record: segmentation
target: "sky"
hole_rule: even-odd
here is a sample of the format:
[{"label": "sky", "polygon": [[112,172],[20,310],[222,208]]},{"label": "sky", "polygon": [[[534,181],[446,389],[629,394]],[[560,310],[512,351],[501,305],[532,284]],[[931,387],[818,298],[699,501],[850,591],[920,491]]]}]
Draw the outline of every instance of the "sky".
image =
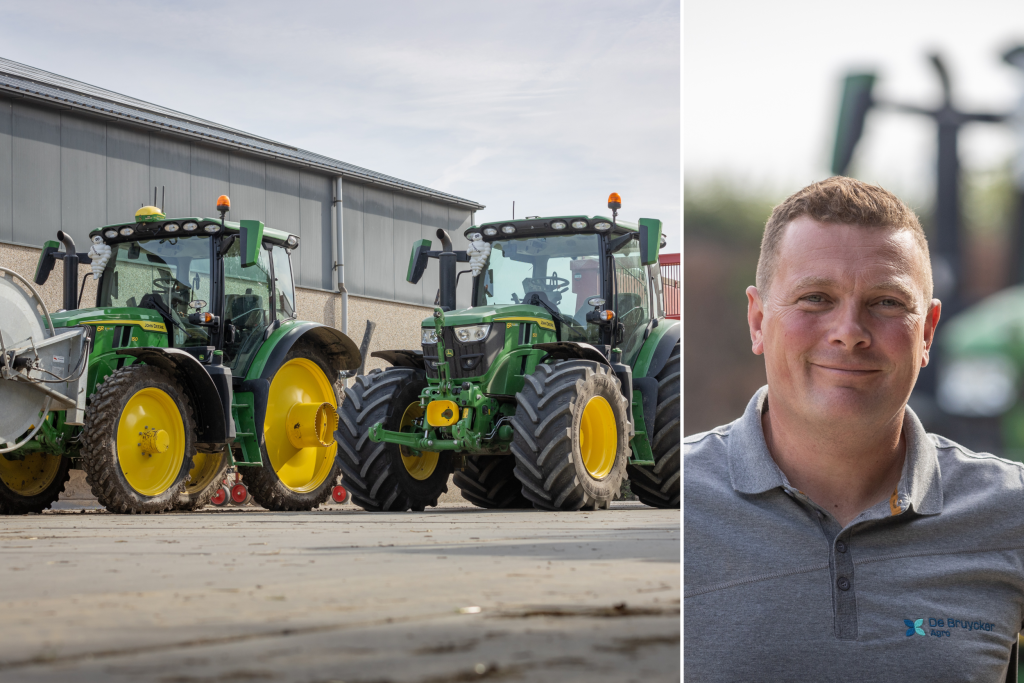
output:
[{"label": "sky", "polygon": [[554,2],[274,1],[229,2],[178,0],[169,3],[92,0],[88,2],[0,1],[0,56],[486,204],[476,217],[477,223],[511,217],[513,201],[516,216],[606,212],[607,195],[614,190],[623,196],[622,218],[654,217],[664,220],[671,252],[680,250],[680,8],[676,2],[657,0],[622,2],[559,0]]},{"label": "sky", "polygon": [[[683,49],[684,59],[684,174],[687,187],[717,178],[785,195],[828,175],[843,76],[851,71],[877,72],[877,98],[929,107],[938,104],[941,87],[927,56],[938,51],[950,70],[956,106],[972,111],[1005,112],[1015,107],[1024,92],[1022,73],[1003,63],[1001,55],[1009,47],[1024,43],[1024,13],[1019,2],[989,0],[924,2],[903,0],[859,0],[855,3],[796,0],[689,0],[684,7]],[[881,111],[870,114],[852,166],[859,178],[884,185],[918,206],[932,203],[936,147],[936,126],[927,118]],[[987,171],[999,168],[1016,153],[1016,138],[1005,125],[973,124],[964,128],[960,142],[961,160],[967,170]]]}]

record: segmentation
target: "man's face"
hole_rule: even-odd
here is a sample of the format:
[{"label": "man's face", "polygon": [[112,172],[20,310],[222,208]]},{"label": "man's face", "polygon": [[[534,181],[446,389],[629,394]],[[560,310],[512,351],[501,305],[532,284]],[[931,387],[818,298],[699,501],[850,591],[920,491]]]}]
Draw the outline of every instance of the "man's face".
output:
[{"label": "man's face", "polygon": [[771,405],[780,407],[805,420],[877,423],[894,417],[907,402],[920,368],[928,363],[928,353],[940,312],[939,300],[925,301],[925,258],[910,232],[842,225],[824,225],[806,216],[794,220],[786,229],[780,245],[778,263],[765,300],[755,287],[748,288],[748,316],[754,353],[765,355]]}]

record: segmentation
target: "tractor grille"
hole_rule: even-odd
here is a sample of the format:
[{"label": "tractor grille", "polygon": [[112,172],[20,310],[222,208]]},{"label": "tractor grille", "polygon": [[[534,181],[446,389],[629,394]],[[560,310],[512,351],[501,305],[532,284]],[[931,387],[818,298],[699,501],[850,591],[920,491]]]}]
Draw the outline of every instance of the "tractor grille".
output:
[{"label": "tractor grille", "polygon": [[[486,373],[503,347],[505,327],[495,322],[485,340],[469,343],[463,343],[456,340],[454,330],[449,327],[443,329],[443,338],[445,347],[453,351],[453,355],[448,358],[451,379],[463,379],[481,376]],[[427,377],[437,378],[438,353],[436,344],[422,344]]]}]

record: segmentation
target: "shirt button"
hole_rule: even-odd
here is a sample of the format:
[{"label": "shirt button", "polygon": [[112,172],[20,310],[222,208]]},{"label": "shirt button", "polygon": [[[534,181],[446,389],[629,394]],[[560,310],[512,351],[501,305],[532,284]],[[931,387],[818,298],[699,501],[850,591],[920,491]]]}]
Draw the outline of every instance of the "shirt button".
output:
[{"label": "shirt button", "polygon": [[836,542],[836,550],[841,553],[845,553],[847,549],[847,548],[846,544],[842,541],[841,540]]},{"label": "shirt button", "polygon": [[850,581],[845,577],[839,577],[837,580],[837,585],[840,590],[845,591],[849,590],[851,586]]}]

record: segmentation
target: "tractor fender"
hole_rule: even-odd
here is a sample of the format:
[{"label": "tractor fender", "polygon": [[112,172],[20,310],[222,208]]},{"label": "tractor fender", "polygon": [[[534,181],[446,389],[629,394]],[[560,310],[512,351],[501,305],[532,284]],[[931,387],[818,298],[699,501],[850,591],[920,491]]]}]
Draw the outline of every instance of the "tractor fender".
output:
[{"label": "tractor fender", "polygon": [[192,405],[197,429],[197,443],[222,444],[228,440],[229,430],[220,395],[214,382],[206,368],[192,355],[183,350],[174,348],[142,347],[118,349],[117,354],[133,356],[141,362],[164,370],[182,385]]},{"label": "tractor fender", "polygon": [[557,341],[553,342],[533,344],[533,348],[545,351],[548,357],[556,359],[581,359],[601,363],[610,367],[610,362],[599,349],[589,344],[580,342]]},{"label": "tractor fender", "polygon": [[[357,369],[361,363],[361,355],[357,346],[348,336],[333,328],[313,322],[302,322],[280,328],[273,333],[257,354],[246,376],[248,380],[259,378],[271,381],[290,350],[301,339],[307,339],[324,349],[332,364],[332,369],[338,372]],[[337,380],[337,375],[330,380]]]},{"label": "tractor fender", "polygon": [[421,350],[384,350],[371,352],[371,357],[380,358],[395,367],[404,367],[425,370],[426,368],[423,354]]},{"label": "tractor fender", "polygon": [[[657,340],[655,349],[644,376],[647,377],[655,377],[664,367],[675,345],[680,340],[681,324],[676,320],[673,325],[667,329],[665,333]],[[662,320],[663,325],[666,320]]]}]

